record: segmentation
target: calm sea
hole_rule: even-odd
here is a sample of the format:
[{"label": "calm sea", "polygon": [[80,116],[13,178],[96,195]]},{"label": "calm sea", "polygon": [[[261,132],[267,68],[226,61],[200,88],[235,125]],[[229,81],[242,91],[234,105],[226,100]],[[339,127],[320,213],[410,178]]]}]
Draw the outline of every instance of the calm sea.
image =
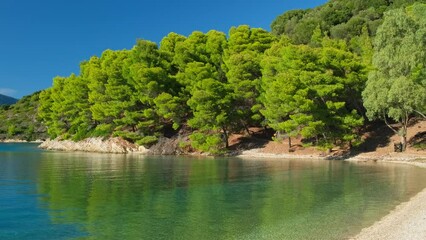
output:
[{"label": "calm sea", "polygon": [[400,203],[407,200],[426,186],[426,170],[409,165],[313,160],[272,160],[258,159],[244,160],[232,158],[147,157],[135,155],[122,155],[52,152],[39,151],[36,144],[0,144],[0,239],[203,239],[343,239],[353,235],[382,217]]}]

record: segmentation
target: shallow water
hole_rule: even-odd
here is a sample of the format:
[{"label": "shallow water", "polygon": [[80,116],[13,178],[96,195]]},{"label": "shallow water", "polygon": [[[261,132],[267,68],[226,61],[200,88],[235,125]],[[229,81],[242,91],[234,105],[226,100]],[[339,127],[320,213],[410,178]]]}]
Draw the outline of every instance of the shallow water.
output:
[{"label": "shallow water", "polygon": [[426,175],[424,169],[406,165],[313,160],[245,160],[229,158],[147,157],[140,156],[79,153],[49,152],[38,150],[35,144],[0,144],[0,239],[342,239],[353,235],[382,217],[402,201],[406,201],[426,186]]}]

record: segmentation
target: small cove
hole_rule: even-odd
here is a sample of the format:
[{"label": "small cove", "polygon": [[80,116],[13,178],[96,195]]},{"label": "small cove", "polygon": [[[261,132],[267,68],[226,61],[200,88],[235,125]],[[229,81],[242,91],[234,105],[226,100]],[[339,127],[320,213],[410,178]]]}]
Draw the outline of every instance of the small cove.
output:
[{"label": "small cove", "polygon": [[342,239],[353,235],[382,217],[400,203],[409,199],[426,186],[425,170],[414,166],[386,163],[355,163],[339,161],[258,159],[169,157],[83,153],[47,152],[38,150],[35,144],[0,144],[0,239],[229,239]]}]

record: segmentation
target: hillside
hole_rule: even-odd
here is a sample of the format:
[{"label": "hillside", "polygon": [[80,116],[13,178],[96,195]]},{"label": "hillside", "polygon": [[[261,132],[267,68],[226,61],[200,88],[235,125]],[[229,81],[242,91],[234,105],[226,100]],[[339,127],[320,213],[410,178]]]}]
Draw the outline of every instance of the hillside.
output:
[{"label": "hillside", "polygon": [[30,141],[38,139],[43,139],[47,138],[46,132],[46,128],[37,117],[37,113],[39,101],[39,91],[29,96],[24,97],[14,104],[9,106],[0,106],[0,140],[9,139],[13,139],[28,140]]},{"label": "hillside", "polygon": [[304,144],[302,138],[297,138],[292,140],[292,147],[289,148],[288,138],[272,140],[266,138],[262,134],[262,129],[252,129],[257,132],[257,136],[255,137],[244,134],[234,134],[231,138],[231,147],[237,154],[241,154],[256,157],[273,156],[278,157],[287,156],[293,156],[297,158],[314,158],[329,157],[344,158],[355,157],[358,159],[383,159],[387,158],[394,159],[401,159],[408,158],[413,159],[426,157],[426,121],[420,118],[412,120],[408,128],[407,139],[408,137],[408,147],[404,154],[398,153],[394,153],[394,144],[400,142],[400,136],[392,132],[385,124],[378,122],[367,126],[362,132],[363,143],[358,146],[351,149],[335,147],[328,153],[323,150],[322,151],[314,147]]},{"label": "hillside", "polygon": [[395,1],[381,0],[331,0],[324,4],[313,9],[299,10],[294,10],[288,11],[277,17],[271,25],[272,33],[279,36],[286,35],[291,38],[294,43],[299,44],[305,44],[310,42],[314,29],[319,25],[321,30],[333,38],[349,40],[356,36],[361,35],[363,26],[366,26],[371,36],[374,36],[378,28],[382,22],[384,12],[397,8],[410,5],[416,2],[420,2],[425,3],[425,0],[399,0]]},{"label": "hillside", "polygon": [[14,98],[0,94],[0,105],[10,105],[16,103],[18,100]]}]

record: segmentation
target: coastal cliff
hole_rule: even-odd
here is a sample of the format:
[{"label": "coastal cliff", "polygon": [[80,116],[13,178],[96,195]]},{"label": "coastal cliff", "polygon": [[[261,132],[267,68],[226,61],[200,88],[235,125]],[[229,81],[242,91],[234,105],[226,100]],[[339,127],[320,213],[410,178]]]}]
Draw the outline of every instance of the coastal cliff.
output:
[{"label": "coastal cliff", "polygon": [[137,145],[129,142],[121,138],[111,138],[104,140],[98,137],[99,138],[89,138],[76,142],[69,140],[61,140],[57,139],[51,140],[47,140],[41,144],[40,143],[40,148],[49,150],[70,151],[98,152],[105,153],[135,153],[148,154],[149,150],[142,146]]}]

